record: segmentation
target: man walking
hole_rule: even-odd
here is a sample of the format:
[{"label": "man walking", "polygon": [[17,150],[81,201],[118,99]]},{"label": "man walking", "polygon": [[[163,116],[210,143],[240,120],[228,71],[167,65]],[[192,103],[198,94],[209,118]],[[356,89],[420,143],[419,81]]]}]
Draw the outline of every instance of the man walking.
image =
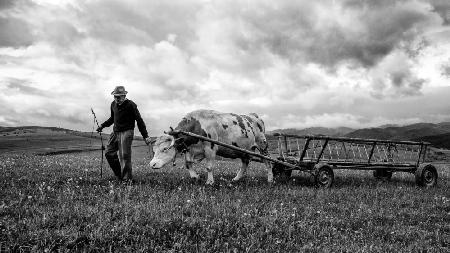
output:
[{"label": "man walking", "polygon": [[117,86],[111,94],[114,96],[114,100],[111,104],[111,117],[103,123],[97,128],[97,132],[101,132],[103,128],[111,126],[114,123],[113,131],[110,136],[106,149],[105,156],[111,168],[116,176],[121,180],[132,180],[131,148],[134,135],[135,121],[136,121],[139,130],[147,145],[150,143],[146,126],[134,102],[126,98],[126,94],[128,93],[123,86]]}]

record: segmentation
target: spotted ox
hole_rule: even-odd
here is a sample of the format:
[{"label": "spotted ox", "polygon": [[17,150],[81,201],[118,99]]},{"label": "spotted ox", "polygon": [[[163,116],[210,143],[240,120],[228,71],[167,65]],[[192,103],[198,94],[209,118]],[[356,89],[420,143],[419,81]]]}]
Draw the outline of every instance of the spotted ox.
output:
[{"label": "spotted ox", "polygon": [[[231,113],[225,113],[209,110],[198,110],[187,114],[181,121],[175,129],[190,132],[245,149],[266,154],[268,145],[265,135],[265,129],[264,122],[256,114],[252,113],[248,115],[239,115]],[[206,184],[213,184],[214,180],[212,168],[216,155],[227,158],[237,159],[241,159],[242,166],[232,181],[237,181],[244,177],[251,158],[249,155],[209,142],[200,140],[196,138],[180,134],[175,134],[173,130],[168,135],[164,135],[157,138],[153,146],[154,156],[150,163],[151,168],[158,169],[170,162],[175,160],[176,154],[185,153],[185,161],[184,166],[189,171],[191,178],[199,178],[198,174],[193,170],[192,166],[193,162],[200,161],[205,159],[208,176]],[[272,183],[273,179],[272,168],[266,163],[268,174],[268,181]]]}]

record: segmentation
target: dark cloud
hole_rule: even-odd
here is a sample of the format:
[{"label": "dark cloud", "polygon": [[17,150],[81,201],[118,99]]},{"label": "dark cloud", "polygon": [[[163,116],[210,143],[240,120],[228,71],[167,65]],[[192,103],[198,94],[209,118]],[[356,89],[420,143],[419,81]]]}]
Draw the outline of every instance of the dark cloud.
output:
[{"label": "dark cloud", "polygon": [[425,49],[431,45],[431,43],[428,39],[424,37],[420,37],[414,41],[410,41],[410,43],[406,44],[401,47],[408,55],[410,58],[414,58],[418,56],[421,52],[421,51]]},{"label": "dark cloud", "polygon": [[0,10],[12,8],[10,7],[14,6],[15,0],[0,0]]},{"label": "dark cloud", "polygon": [[74,115],[60,116],[65,114],[59,113],[56,114],[51,116],[53,119],[57,119],[60,122],[68,122],[71,124],[79,124],[84,125],[82,124],[87,124],[88,120],[87,122],[86,117],[81,117],[81,113],[77,114],[78,115]]},{"label": "dark cloud", "polygon": [[35,6],[37,5],[33,2],[29,0],[0,0],[0,10],[12,10],[17,11],[17,10],[21,11],[22,9],[22,7],[31,6]]},{"label": "dark cloud", "polygon": [[79,31],[71,24],[67,22],[63,21],[53,21],[45,24],[46,30],[40,32],[41,40],[44,40],[52,42],[52,44],[56,45],[60,47],[67,47],[85,37],[83,33]]},{"label": "dark cloud", "polygon": [[[171,101],[173,100],[195,102],[199,102],[201,99],[201,91],[195,86],[187,80],[171,80],[170,77],[160,75],[155,77],[154,81],[156,81],[154,85],[164,91],[157,99]],[[206,95],[204,98],[207,99]]]},{"label": "dark cloud", "polygon": [[12,47],[17,48],[31,45],[33,42],[33,37],[30,29],[27,23],[19,19],[15,18],[6,18],[0,17],[0,47]]},{"label": "dark cloud", "polygon": [[404,95],[406,96],[415,95],[419,95],[422,87],[425,81],[425,80],[414,77],[411,73],[407,71],[408,72],[394,72],[390,74],[390,78],[392,85],[396,90],[401,92],[403,96]]},{"label": "dark cloud", "polygon": [[443,76],[450,79],[450,61],[449,63],[442,65],[441,70],[441,72]]},{"label": "dark cloud", "polygon": [[343,2],[343,6],[346,7],[361,9],[367,9],[371,10],[379,8],[383,8],[387,6],[394,6],[398,4],[402,4],[411,0],[379,0],[375,1],[369,0],[344,0]]},{"label": "dark cloud", "polygon": [[426,80],[419,78],[416,74],[412,72],[409,66],[406,65],[409,63],[403,62],[404,66],[396,66],[393,64],[397,64],[402,63],[401,57],[399,59],[390,63],[384,66],[384,69],[381,69],[379,73],[373,76],[374,79],[372,83],[372,90],[370,93],[374,98],[379,99],[383,99],[397,97],[404,97],[422,95],[422,88],[426,82]]},{"label": "dark cloud", "polygon": [[0,0],[0,10],[4,10],[12,8],[19,0]]},{"label": "dark cloud", "polygon": [[121,1],[97,1],[99,2],[86,4],[80,12],[80,16],[87,26],[89,36],[114,43],[122,44],[145,45],[151,45],[155,43],[167,39],[168,34],[176,34],[180,43],[185,43],[193,38],[195,35],[193,28],[196,13],[201,4],[190,1],[149,1],[141,2],[139,6]]},{"label": "dark cloud", "polygon": [[433,7],[433,11],[439,14],[443,20],[444,25],[450,25],[450,1],[446,0],[430,0],[430,4],[431,3]]},{"label": "dark cloud", "polygon": [[30,82],[28,80],[12,78],[9,78],[3,81],[3,82],[7,83],[6,84],[7,89],[9,89],[9,92],[17,92],[21,94],[28,95],[39,96],[48,97],[48,93],[43,90],[30,86]]},{"label": "dark cloud", "polygon": [[[255,46],[259,48],[269,48],[275,53],[293,61],[313,62],[333,67],[343,61],[352,61],[367,67],[373,66],[380,60],[401,44],[408,44],[421,34],[424,26],[435,20],[433,13],[429,12],[424,4],[401,1],[350,1],[344,3],[340,11],[329,7],[331,3],[310,4],[303,2],[291,2],[274,6],[273,9],[267,9],[262,13],[257,8],[242,16],[244,20],[251,27],[250,31],[255,35],[248,38],[240,38],[239,45],[243,51]],[[339,15],[334,19],[320,16],[321,12],[329,10],[332,15]],[[340,22],[340,18],[347,21]]]}]

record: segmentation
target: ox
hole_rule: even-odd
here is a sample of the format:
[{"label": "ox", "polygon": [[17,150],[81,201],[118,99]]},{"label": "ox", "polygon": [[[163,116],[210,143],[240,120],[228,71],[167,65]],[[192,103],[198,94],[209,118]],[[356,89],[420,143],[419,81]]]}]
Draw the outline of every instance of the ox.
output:
[{"label": "ox", "polygon": [[[198,174],[192,168],[192,163],[205,159],[208,176],[206,184],[212,185],[214,181],[212,168],[216,155],[227,158],[237,159],[241,159],[242,165],[233,181],[237,181],[246,175],[247,168],[251,159],[249,155],[234,150],[192,137],[176,133],[176,130],[190,132],[238,147],[252,151],[258,151],[262,154],[267,154],[268,144],[265,135],[265,129],[264,122],[256,114],[252,113],[248,115],[239,115],[231,113],[225,113],[209,110],[198,110],[187,114],[174,130],[165,135],[157,137],[153,145],[154,156],[150,163],[150,167],[154,169],[159,169],[169,162],[174,161],[177,153],[185,153],[185,159],[184,167],[189,171],[191,178],[199,178]],[[265,163],[268,173],[268,182],[273,182],[273,175],[271,166],[266,162]]]}]

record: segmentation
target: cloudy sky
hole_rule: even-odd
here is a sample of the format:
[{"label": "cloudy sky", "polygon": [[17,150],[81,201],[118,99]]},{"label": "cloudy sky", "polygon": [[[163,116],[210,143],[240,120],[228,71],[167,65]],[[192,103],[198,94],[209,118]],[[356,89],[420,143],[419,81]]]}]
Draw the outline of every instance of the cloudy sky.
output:
[{"label": "cloudy sky", "polygon": [[256,112],[265,119],[267,129],[320,126],[329,127],[345,126],[358,128],[392,124],[450,121],[450,1],[446,0],[344,0],[340,1],[244,0],[231,1],[216,0],[85,0],[0,0],[0,126],[34,125],[62,127],[89,132],[92,128],[91,106],[95,110],[101,123],[108,118],[111,92],[116,85],[124,85],[129,92],[127,97],[136,102],[151,134],[156,135],[177,124],[183,115],[193,110],[204,108],[237,113]]}]

